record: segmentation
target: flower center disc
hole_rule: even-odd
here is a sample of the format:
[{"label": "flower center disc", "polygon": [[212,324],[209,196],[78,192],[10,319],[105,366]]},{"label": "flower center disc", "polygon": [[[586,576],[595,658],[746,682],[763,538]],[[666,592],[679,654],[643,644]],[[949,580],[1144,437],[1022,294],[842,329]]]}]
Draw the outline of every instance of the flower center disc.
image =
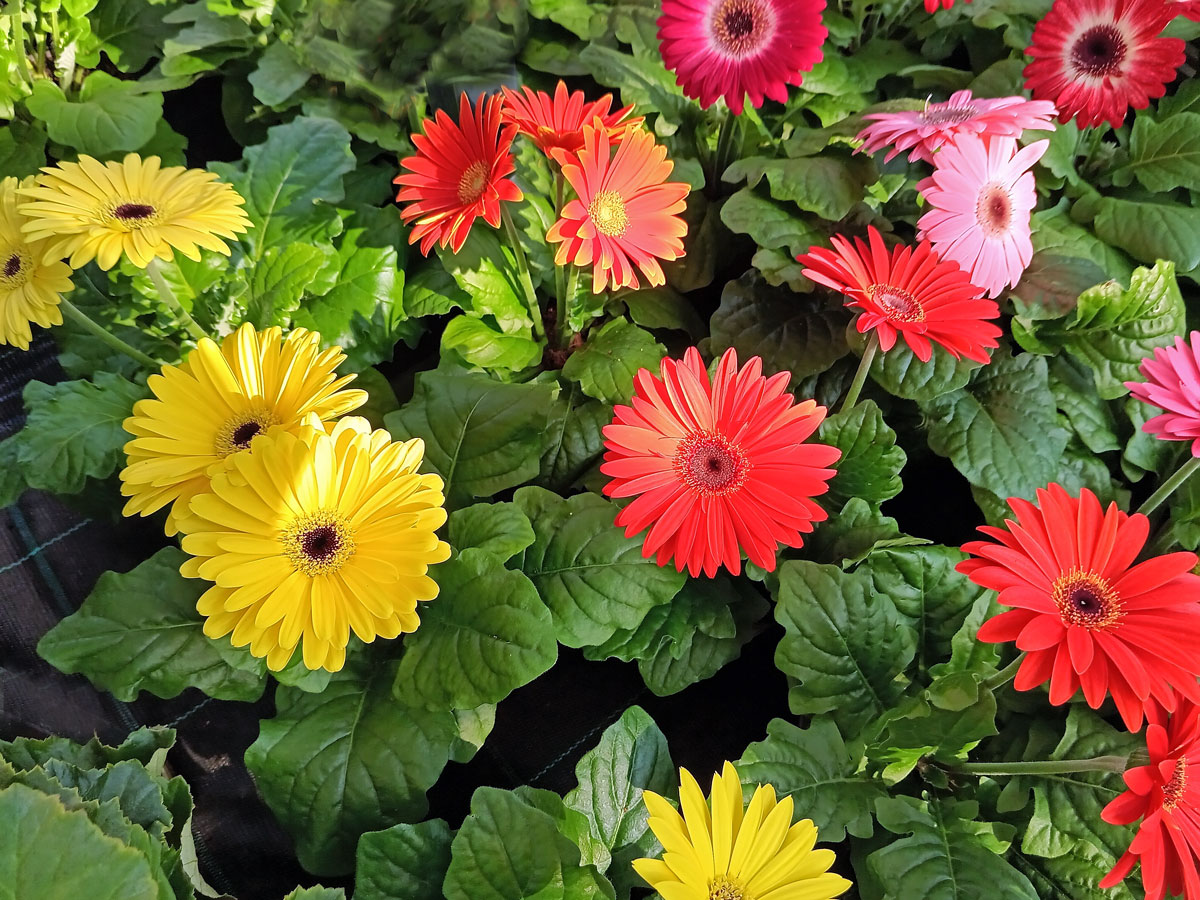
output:
[{"label": "flower center disc", "polygon": [[154,206],[140,203],[122,203],[112,208],[111,215],[119,224],[132,229],[139,229],[158,221],[158,215]]},{"label": "flower center disc", "polygon": [[247,411],[230,419],[221,426],[214,441],[214,448],[216,455],[222,458],[248,448],[255,436],[266,431],[272,426],[280,423],[278,418],[266,408]]},{"label": "flower center disc", "polygon": [[596,228],[600,233],[610,237],[618,237],[625,233],[628,226],[628,220],[625,204],[620,194],[614,191],[601,191],[595,195],[588,208],[588,214]]},{"label": "flower center disc", "polygon": [[678,445],[674,462],[677,475],[689,489],[702,496],[710,497],[728,495],[740,489],[746,478],[750,465],[743,450],[723,435],[716,433],[695,432],[683,439]]},{"label": "flower center disc", "polygon": [[1012,220],[1012,203],[1008,191],[998,184],[989,182],[979,193],[975,210],[977,221],[987,237],[995,237],[1007,233]]},{"label": "flower center disc", "polygon": [[29,277],[32,259],[27,251],[13,250],[5,261],[0,276],[0,285],[7,289],[16,289],[25,284]]},{"label": "flower center disc", "polygon": [[1058,608],[1064,624],[1081,626],[1090,629],[1104,629],[1113,625],[1121,618],[1123,611],[1119,595],[1106,580],[1094,572],[1072,569],[1059,577],[1053,584],[1051,598]]},{"label": "flower center disc", "polygon": [[1173,809],[1182,801],[1186,787],[1188,762],[1186,757],[1180,757],[1177,761],[1172,777],[1162,788],[1163,796],[1162,807],[1169,811]]},{"label": "flower center disc", "polygon": [[868,296],[890,320],[902,322],[922,322],[926,317],[922,305],[912,293],[887,284],[874,284],[867,288]]},{"label": "flower center disc", "polygon": [[709,884],[709,892],[707,900],[749,900],[739,885],[724,876],[718,876]]},{"label": "flower center disc", "polygon": [[284,552],[296,570],[312,577],[333,573],[339,570],[354,553],[356,548],[352,531],[346,518],[332,510],[321,510],[298,517],[281,535]]},{"label": "flower center disc", "polygon": [[711,21],[712,36],[720,49],[733,56],[744,56],[758,50],[767,40],[770,20],[764,3],[753,0],[725,0],[716,9]]},{"label": "flower center disc", "polygon": [[1102,24],[1090,28],[1077,39],[1071,50],[1070,58],[1078,74],[1096,78],[1119,74],[1120,66],[1127,54],[1127,44],[1121,32],[1112,24]]},{"label": "flower center disc", "polygon": [[466,169],[460,179],[457,192],[459,200],[465,204],[472,203],[478,200],[482,195],[487,182],[488,166],[482,161],[475,161]]},{"label": "flower center disc", "polygon": [[925,122],[932,125],[955,124],[964,122],[972,118],[977,113],[974,105],[961,106],[945,105],[934,105],[922,112],[922,117]]}]

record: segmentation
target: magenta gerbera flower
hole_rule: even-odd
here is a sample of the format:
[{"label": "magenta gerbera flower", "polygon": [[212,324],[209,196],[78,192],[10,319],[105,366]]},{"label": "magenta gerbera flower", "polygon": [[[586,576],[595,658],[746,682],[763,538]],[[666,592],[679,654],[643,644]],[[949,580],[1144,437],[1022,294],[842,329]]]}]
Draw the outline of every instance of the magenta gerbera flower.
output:
[{"label": "magenta gerbera flower", "polygon": [[990,137],[1019,137],[1025,129],[1053,130],[1052,118],[1057,114],[1054,105],[1047,101],[1032,101],[1016,96],[994,99],[974,98],[969,90],[956,91],[946,102],[926,104],[924,110],[889,113],[873,113],[865,116],[871,123],[856,136],[865,142],[860,150],[874,153],[885,147],[891,147],[885,158],[885,163],[901,152],[910,149],[909,159],[933,162],[933,153],[962,133],[979,134]]},{"label": "magenta gerbera flower", "polygon": [[821,20],[826,0],[663,0],[658,34],[664,65],[675,73],[685,95],[698,100],[705,109],[723,95],[732,113],[741,114],[747,93],[752,107],[760,107],[765,97],[780,102],[787,102],[787,84],[801,85],[802,75],[822,59],[821,47],[828,33]]},{"label": "magenta gerbera flower", "polygon": [[1005,137],[985,139],[973,134],[962,134],[938,152],[934,174],[916,185],[931,208],[918,221],[919,237],[930,239],[939,256],[957,262],[970,276],[970,281],[994,298],[1007,286],[1016,284],[1031,258],[1030,214],[1036,202],[1035,179],[1029,168],[1045,153],[1049,140],[1036,141],[1018,150],[1015,138]]},{"label": "magenta gerbera flower", "polygon": [[1192,455],[1200,457],[1200,331],[1192,331],[1189,336],[1191,346],[1181,337],[1177,337],[1173,347],[1157,348],[1151,358],[1144,359],[1139,368],[1146,382],[1125,382],[1133,395],[1144,402],[1162,409],[1163,413],[1148,420],[1143,426],[1143,430],[1163,440],[1192,441]]}]

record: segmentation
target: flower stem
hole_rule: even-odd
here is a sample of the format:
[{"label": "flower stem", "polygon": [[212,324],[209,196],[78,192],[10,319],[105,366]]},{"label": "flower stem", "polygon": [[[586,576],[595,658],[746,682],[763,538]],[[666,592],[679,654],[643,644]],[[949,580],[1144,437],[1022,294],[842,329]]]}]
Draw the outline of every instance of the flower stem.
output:
[{"label": "flower stem", "polygon": [[565,349],[570,342],[573,333],[569,321],[570,302],[574,299],[578,286],[580,267],[572,263],[568,263],[569,269],[565,289],[557,298],[556,308],[557,342],[558,347]]},{"label": "flower stem", "polygon": [[708,187],[710,191],[716,192],[721,180],[721,176],[730,163],[731,152],[738,129],[737,117],[727,109],[718,134],[716,150],[714,155],[711,175],[712,180]]},{"label": "flower stem", "polygon": [[840,412],[844,412],[852,407],[857,401],[879,346],[879,340],[877,332],[873,331],[869,339],[850,387],[840,408]]},{"label": "flower stem", "polygon": [[1003,762],[993,763],[967,763],[950,767],[950,771],[965,774],[985,776],[1010,775],[1046,775],[1085,772],[1104,772],[1121,773],[1125,771],[1128,761],[1126,757],[1112,755],[1083,759]]},{"label": "flower stem", "polygon": [[147,368],[154,369],[160,368],[163,363],[138,350],[114,335],[93,320],[64,297],[60,299],[60,306],[70,319],[111,347],[125,354]]},{"label": "flower stem", "polygon": [[994,690],[1006,684],[1014,678],[1024,658],[1023,654],[1019,654],[1015,659],[1002,669],[992,676],[986,679],[982,682],[982,686],[989,690]]},{"label": "flower stem", "polygon": [[32,86],[33,80],[28,60],[29,53],[26,44],[26,36],[23,22],[22,3],[17,0],[15,7],[15,11],[10,14],[14,30],[14,43],[17,48],[19,59],[19,67],[22,75],[27,84]]},{"label": "flower stem", "polygon": [[1142,504],[1136,512],[1147,516],[1170,496],[1182,483],[1200,467],[1200,457],[1193,456],[1162,483]]},{"label": "flower stem", "polygon": [[533,321],[533,334],[535,341],[542,339],[542,315],[530,273],[527,259],[521,243],[519,235],[506,205],[501,203],[501,217],[514,255],[525,296],[527,305]]},{"label": "flower stem", "polygon": [[189,334],[197,340],[207,337],[207,333],[203,329],[182,305],[166,281],[161,269],[161,261],[154,257],[145,268],[158,293],[159,298],[180,320]]}]

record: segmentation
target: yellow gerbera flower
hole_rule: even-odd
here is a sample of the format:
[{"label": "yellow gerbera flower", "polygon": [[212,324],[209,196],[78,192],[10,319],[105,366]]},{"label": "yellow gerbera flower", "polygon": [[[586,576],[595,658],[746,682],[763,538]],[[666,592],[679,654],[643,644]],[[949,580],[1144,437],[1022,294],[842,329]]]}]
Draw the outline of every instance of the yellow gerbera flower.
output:
[{"label": "yellow gerbera flower", "polygon": [[181,567],[182,574],[216,582],[197,601],[206,634],[215,638],[231,633],[234,645],[247,646],[273,670],[283,669],[301,642],[303,663],[309,669],[341,670],[351,629],[364,642],[417,629],[416,603],[437,597],[438,586],[426,573],[429,565],[448,559],[450,547],[433,533],[446,521],[441,477],[416,473],[424,454],[424,441],[393,442],[385,430],[372,431],[365,418],[341,418],[328,432],[315,415],[294,435],[277,428],[255,441],[252,452],[232,457],[230,469],[213,477],[211,492],[192,498],[190,516],[180,521],[183,549],[194,557]]},{"label": "yellow gerbera flower", "polygon": [[643,792],[651,829],[664,847],[663,859],[642,858],[633,862],[636,870],[665,900],[831,900],[851,887],[849,880],[827,871],[836,858],[832,850],[813,850],[818,831],[809,818],[793,824],[793,802],[790,796],[778,802],[772,785],[758,786],[744,813],[742,786],[734,766],[726,761],[722,775],[714,776],[711,795],[711,811],[697,782],[686,769],[681,769],[680,799],[683,817],[662,797],[650,791]]},{"label": "yellow gerbera flower", "polygon": [[124,252],[137,267],[146,267],[155,257],[171,261],[174,247],[193,261],[200,258],[199,247],[229,255],[229,248],[221,238],[234,239],[251,224],[241,207],[245,201],[230,185],[217,181],[217,176],[207,171],[180,167],[160,168],[160,159],[129,153],[122,162],[102,163],[89,156],[41,169],[34,186],[18,191],[27,200],[19,208],[28,220],[22,229],[30,240],[47,239],[47,260],[68,257],[75,269],[94,259],[104,271],[114,267]]},{"label": "yellow gerbera flower", "polygon": [[161,374],[151,375],[147,383],[155,398],[138,401],[122,427],[135,437],[124,446],[128,464],[121,474],[122,494],[130,498],[124,509],[125,515],[148,515],[171,503],[165,533],[174,534],[192,496],[208,489],[211,476],[225,467],[227,458],[248,447],[254,436],[276,425],[296,432],[307,415],[314,412],[321,420],[333,419],[361,406],[368,397],[363,390],[341,390],[355,375],[336,377],[335,370],[345,357],[340,348],[320,349],[320,335],[298,327],[284,339],[278,326],[259,333],[247,323],[217,346],[211,339],[202,339],[183,364],[163,366]]},{"label": "yellow gerbera flower", "polygon": [[[16,194],[20,184],[14,176],[0,179],[0,342],[27,350],[32,337],[31,324],[47,327],[63,322],[59,305],[62,293],[72,290],[71,268],[61,261],[43,262],[47,242],[28,240],[20,231],[25,219],[17,209]],[[28,178],[23,184],[30,185],[34,179]]]}]

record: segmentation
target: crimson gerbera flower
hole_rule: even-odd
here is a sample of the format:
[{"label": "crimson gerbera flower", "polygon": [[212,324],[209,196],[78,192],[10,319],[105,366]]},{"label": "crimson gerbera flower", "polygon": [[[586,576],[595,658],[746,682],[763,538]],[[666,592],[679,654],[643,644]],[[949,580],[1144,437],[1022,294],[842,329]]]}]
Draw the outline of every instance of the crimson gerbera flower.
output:
[{"label": "crimson gerbera flower", "polygon": [[409,244],[421,240],[420,251],[427,256],[434,243],[460,251],[475,219],[480,216],[495,228],[501,221],[500,202],[522,200],[522,192],[507,176],[514,171],[513,155],[509,152],[516,130],[513,126],[501,127],[500,116],[502,100],[497,96],[481,99],[473,110],[465,92],[461,97],[458,123],[439,109],[434,120],[425,120],[424,133],[411,135],[418,153],[401,161],[401,167],[410,171],[398,176],[393,182],[402,185],[396,201],[408,204],[401,209],[401,217],[407,223],[415,222],[409,235]]},{"label": "crimson gerbera flower", "polygon": [[560,79],[553,96],[541,91],[535,91],[527,86],[522,88],[523,94],[503,86],[504,105],[501,114],[504,121],[515,126],[518,132],[531,138],[544,153],[562,162],[560,155],[574,153],[583,148],[583,126],[598,118],[607,129],[611,139],[618,139],[626,128],[641,126],[644,117],[627,118],[634,108],[631,104],[610,114],[612,95],[606,94],[596,101],[586,102],[584,91],[568,92],[566,84]]},{"label": "crimson gerbera flower", "polygon": [[923,110],[868,114],[864,118],[872,122],[856,136],[865,142],[860,150],[873,153],[885,147],[891,147],[885,158],[885,163],[901,152],[910,148],[909,159],[935,162],[933,155],[942,145],[953,142],[957,135],[967,133],[994,136],[1019,137],[1025,129],[1053,130],[1054,126],[1051,120],[1056,113],[1053,104],[1045,101],[1032,101],[1016,96],[994,99],[974,98],[968,89],[952,93],[948,101],[937,103],[927,103]]},{"label": "crimson gerbera flower", "polygon": [[1130,846],[1099,884],[1100,889],[1110,888],[1121,882],[1139,861],[1146,900],[1163,900],[1165,893],[1190,898],[1200,898],[1200,769],[1195,768],[1200,759],[1200,708],[1186,699],[1182,701],[1166,723],[1152,722],[1147,726],[1146,739],[1149,764],[1128,769],[1123,776],[1129,789],[1108,804],[1102,811],[1102,820],[1115,825],[1128,825],[1141,818],[1142,822]]},{"label": "crimson gerbera flower", "polygon": [[616,406],[614,422],[604,428],[606,452],[600,471],[613,478],[602,490],[610,497],[637,496],[614,520],[631,536],[650,526],[643,544],[643,556],[655,555],[659,566],[673,560],[677,570],[713,576],[723,564],[734,575],[740,572],[742,550],[756,566],[773,571],[778,543],[798,548],[804,542],[801,536],[827,515],[811,498],[825,492],[840,450],[807,440],[816,430],[827,411],[810,399],[797,404],[788,392],[789,372],[763,377],[760,357],[754,357],[739,371],[733,348],[723,354],[712,382],[698,351],[690,347],[681,362],[666,357],[661,364],[661,378],[642,368],[636,375],[632,406]]},{"label": "crimson gerbera flower", "polygon": [[956,567],[978,585],[999,591],[998,602],[1015,608],[991,618],[979,629],[978,639],[987,642],[1014,641],[1026,654],[1013,683],[1017,690],[1028,690],[1049,680],[1051,704],[1063,704],[1081,688],[1087,704],[1096,709],[1110,692],[1129,731],[1140,730],[1144,708],[1152,701],[1174,710],[1177,693],[1200,702],[1200,654],[1200,578],[1190,572],[1198,560],[1192,552],[1177,552],[1132,564],[1147,542],[1147,516],[1121,512],[1114,503],[1103,511],[1095,495],[1085,488],[1076,499],[1056,483],[1037,491],[1037,505],[1015,497],[1008,500],[1017,520],[1005,520],[1007,528],[983,527],[979,530],[999,542],[975,541],[962,546],[963,551],[981,558],[963,561]]},{"label": "crimson gerbera flower", "polygon": [[1115,128],[1122,124],[1128,107],[1139,109],[1147,107],[1151,98],[1161,97],[1184,59],[1184,40],[1159,36],[1164,26],[1173,16],[1171,5],[1161,0],[1056,0],[1048,13],[1036,24],[1026,55],[1035,59],[1024,68],[1026,86],[1036,97],[1053,101],[1063,124],[1076,116],[1079,126],[1092,126],[1106,120]]},{"label": "crimson gerbera flower", "polygon": [[978,298],[979,290],[956,263],[940,260],[927,240],[915,247],[896,246],[889,253],[879,232],[872,226],[868,230],[870,245],[856,237],[853,244],[843,236],[831,237],[835,250],[815,247],[798,257],[808,278],[847,295],[847,305],[863,310],[855,325],[861,334],[873,328],[878,332],[881,350],[891,350],[899,333],[920,360],[928,361],[932,354],[931,340],[943,345],[956,359],[962,356],[983,363],[990,361],[986,348],[996,348],[1000,329],[990,321],[1000,314],[996,303]]},{"label": "crimson gerbera flower", "polygon": [[600,293],[610,280],[613,288],[640,286],[633,266],[639,267],[651,285],[661,285],[666,281],[658,259],[673,260],[684,254],[682,239],[688,228],[679,214],[685,210],[689,184],[665,181],[675,165],[666,158],[666,148],[657,144],[648,132],[629,130],[617,144],[616,156],[611,156],[611,142],[605,125],[584,125],[584,148],[562,165],[562,172],[578,196],[565,204],[560,217],[545,235],[549,242],[560,242],[554,261],[560,266],[569,260],[579,266],[593,265],[593,293]]},{"label": "crimson gerbera flower", "polygon": [[788,101],[787,84],[802,84],[802,73],[811,70],[822,58],[822,45],[828,33],[821,20],[826,0],[663,0],[657,31],[665,67],[674,72],[685,95],[698,100],[702,108],[708,108],[722,95],[733,114],[742,114],[746,93],[755,109],[763,104],[764,96],[781,103]]},{"label": "crimson gerbera flower", "polygon": [[1143,426],[1143,430],[1165,440],[1192,442],[1192,455],[1200,458],[1200,331],[1191,331],[1189,346],[1182,337],[1177,337],[1174,346],[1155,349],[1153,357],[1144,359],[1138,368],[1147,382],[1124,382],[1131,394],[1146,403],[1164,409],[1163,413],[1148,420]]}]

